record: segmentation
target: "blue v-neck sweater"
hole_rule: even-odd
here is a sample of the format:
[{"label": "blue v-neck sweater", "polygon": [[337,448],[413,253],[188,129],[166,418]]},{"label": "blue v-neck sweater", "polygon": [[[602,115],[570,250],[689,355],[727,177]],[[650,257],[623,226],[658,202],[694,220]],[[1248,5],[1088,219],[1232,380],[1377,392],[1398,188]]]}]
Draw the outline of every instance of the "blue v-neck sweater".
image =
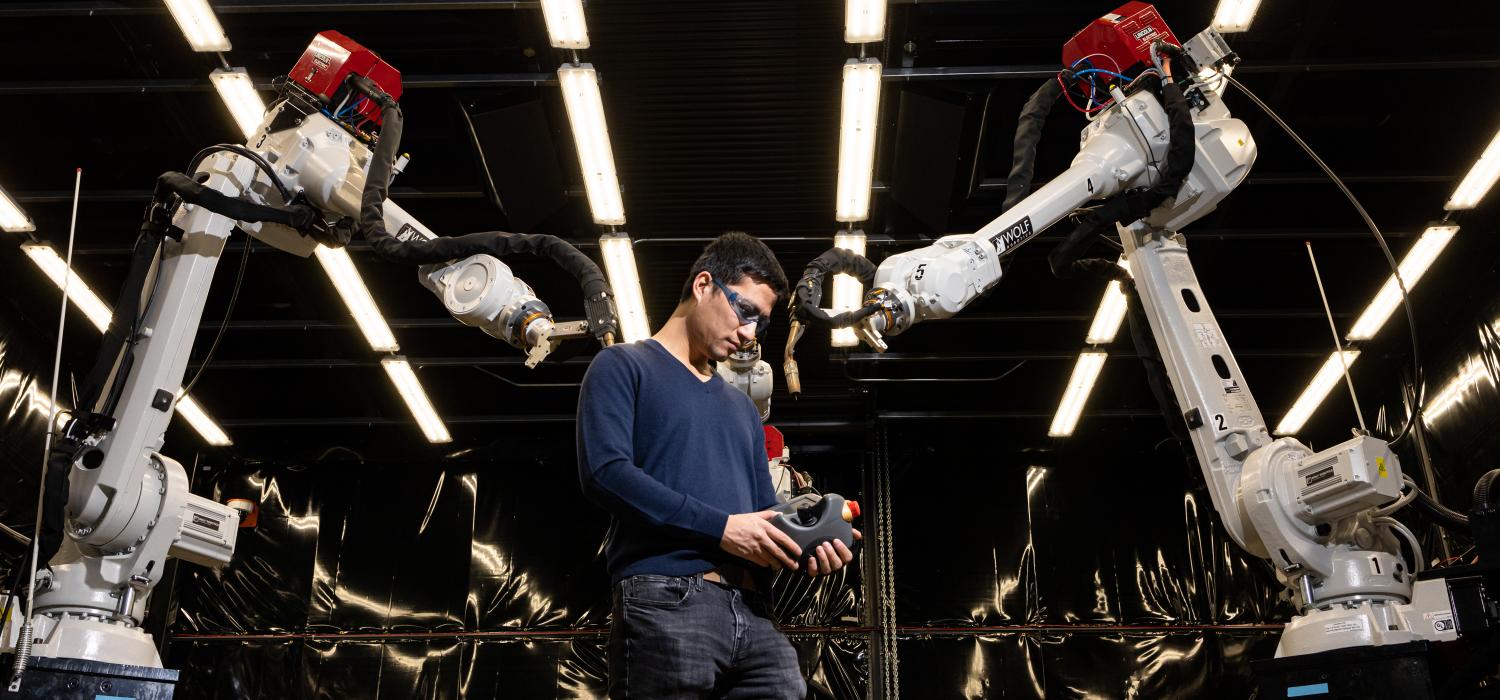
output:
[{"label": "blue v-neck sweater", "polygon": [[749,398],[716,375],[705,382],[654,340],[605,347],[592,361],[581,386],[577,420],[578,470],[583,493],[613,516],[612,534],[605,548],[612,581],[636,574],[691,575],[729,562],[750,565],[718,547],[729,515],[763,510],[775,504],[758,413]]}]

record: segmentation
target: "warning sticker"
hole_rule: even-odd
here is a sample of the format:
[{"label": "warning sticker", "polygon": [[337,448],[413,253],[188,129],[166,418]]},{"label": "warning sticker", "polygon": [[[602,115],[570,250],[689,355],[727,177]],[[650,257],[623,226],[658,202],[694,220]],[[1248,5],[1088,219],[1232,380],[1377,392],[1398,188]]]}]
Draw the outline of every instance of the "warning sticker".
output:
[{"label": "warning sticker", "polygon": [[1366,631],[1367,625],[1365,618],[1353,618],[1336,622],[1324,623],[1324,634],[1362,633]]}]

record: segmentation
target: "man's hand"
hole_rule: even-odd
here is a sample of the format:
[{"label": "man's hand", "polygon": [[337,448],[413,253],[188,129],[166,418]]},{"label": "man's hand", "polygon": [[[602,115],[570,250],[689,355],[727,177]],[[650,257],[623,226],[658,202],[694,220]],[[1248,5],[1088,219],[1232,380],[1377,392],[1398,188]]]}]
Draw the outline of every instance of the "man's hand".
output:
[{"label": "man's hand", "polygon": [[779,514],[773,511],[738,514],[729,516],[720,545],[725,551],[759,565],[780,568],[798,569],[797,558],[801,553],[801,549],[790,536],[775,527],[768,521]]},{"label": "man's hand", "polygon": [[[831,543],[824,543],[815,550],[815,557],[809,564],[808,574],[812,576],[824,575],[834,573],[852,561],[853,555],[850,549],[839,539]],[[852,529],[855,540],[862,540],[862,533],[857,529]]]}]

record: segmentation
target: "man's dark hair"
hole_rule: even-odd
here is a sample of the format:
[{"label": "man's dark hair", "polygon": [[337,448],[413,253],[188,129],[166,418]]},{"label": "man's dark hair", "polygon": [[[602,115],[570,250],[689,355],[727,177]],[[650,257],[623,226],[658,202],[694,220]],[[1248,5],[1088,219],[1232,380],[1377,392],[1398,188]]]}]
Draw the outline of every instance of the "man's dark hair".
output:
[{"label": "man's dark hair", "polygon": [[714,279],[725,285],[736,284],[747,276],[772,288],[777,296],[777,305],[786,297],[789,287],[786,275],[770,248],[760,240],[744,232],[731,231],[723,234],[707,246],[693,265],[681,292],[679,303],[686,301],[692,296],[692,281],[701,272],[707,271]]}]

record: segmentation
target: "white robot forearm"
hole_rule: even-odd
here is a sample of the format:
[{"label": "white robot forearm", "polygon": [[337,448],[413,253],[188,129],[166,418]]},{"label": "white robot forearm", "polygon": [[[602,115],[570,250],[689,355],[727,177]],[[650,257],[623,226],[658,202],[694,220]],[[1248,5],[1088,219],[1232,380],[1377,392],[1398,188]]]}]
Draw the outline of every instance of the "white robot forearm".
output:
[{"label": "white robot forearm", "polygon": [[1082,149],[1067,170],[977,232],[946,236],[926,247],[892,256],[881,262],[865,304],[878,304],[882,309],[856,326],[856,334],[877,350],[884,351],[883,335],[898,335],[920,321],[952,317],[999,282],[1001,274],[1000,258],[1033,238],[1091,200],[1108,198],[1146,181],[1149,161],[1165,159],[1168,140],[1167,116],[1157,99],[1144,91],[1125,99],[1126,110],[1113,110],[1084,129]]}]

